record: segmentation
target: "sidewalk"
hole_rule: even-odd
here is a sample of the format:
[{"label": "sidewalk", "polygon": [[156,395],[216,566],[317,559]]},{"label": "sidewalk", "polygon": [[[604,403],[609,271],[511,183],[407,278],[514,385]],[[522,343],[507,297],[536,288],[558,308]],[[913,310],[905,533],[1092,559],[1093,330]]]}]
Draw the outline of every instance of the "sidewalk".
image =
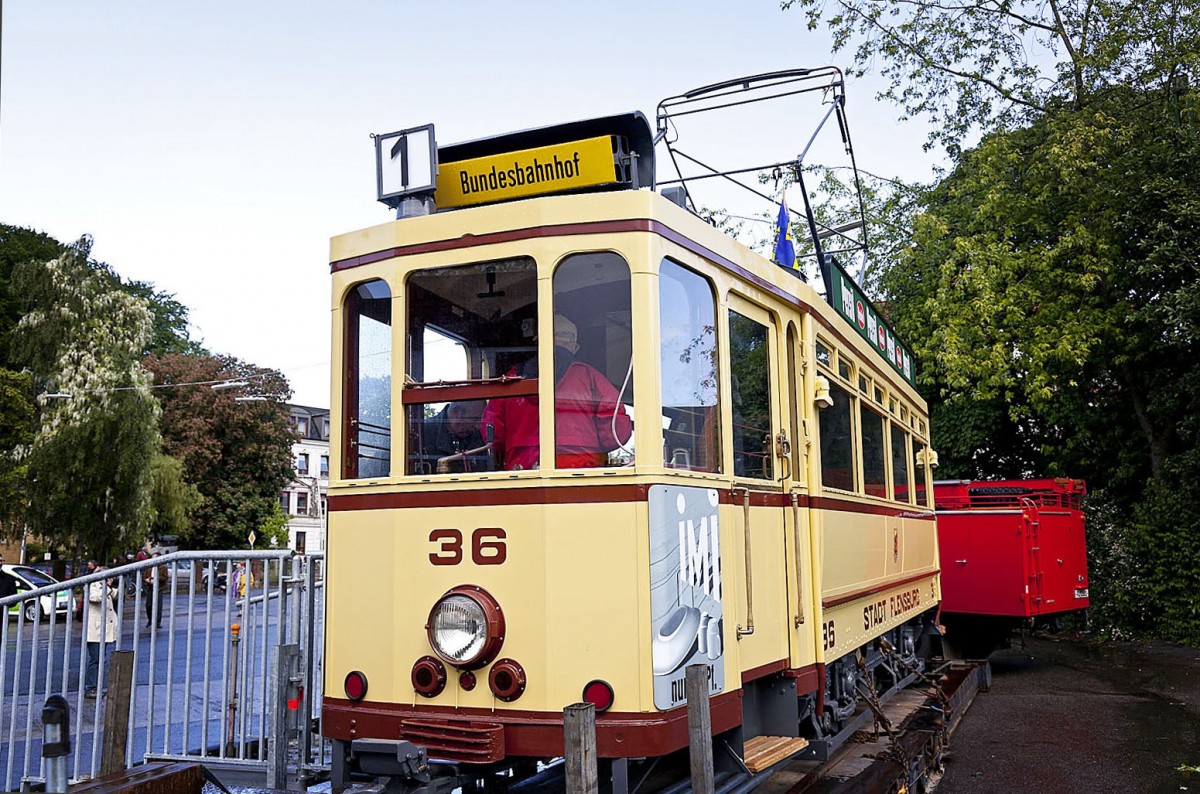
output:
[{"label": "sidewalk", "polygon": [[1011,791],[1164,794],[1189,790],[1200,793],[1200,774],[1177,771],[1181,765],[1200,766],[1200,650],[1159,644],[1143,645],[1128,643],[1100,644],[1056,638],[1027,638],[1026,645],[992,655],[993,686],[978,696],[952,739],[945,774],[936,788],[937,794],[980,794]]}]

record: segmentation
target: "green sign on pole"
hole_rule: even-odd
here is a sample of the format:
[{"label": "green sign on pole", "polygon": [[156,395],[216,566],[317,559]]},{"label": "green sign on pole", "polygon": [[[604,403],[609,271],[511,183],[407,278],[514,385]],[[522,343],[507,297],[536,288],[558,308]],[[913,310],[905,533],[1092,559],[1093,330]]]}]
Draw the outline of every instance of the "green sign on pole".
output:
[{"label": "green sign on pole", "polygon": [[911,351],[882,318],[876,308],[840,265],[831,256],[827,256],[822,269],[828,301],[841,316],[849,322],[889,365],[911,385],[915,386],[914,358]]}]

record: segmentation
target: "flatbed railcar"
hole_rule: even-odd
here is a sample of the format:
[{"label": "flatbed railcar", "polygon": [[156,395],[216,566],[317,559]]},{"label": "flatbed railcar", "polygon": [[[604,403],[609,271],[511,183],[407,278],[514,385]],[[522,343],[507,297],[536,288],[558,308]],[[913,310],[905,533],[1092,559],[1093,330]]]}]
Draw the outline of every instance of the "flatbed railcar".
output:
[{"label": "flatbed railcar", "polygon": [[999,480],[950,480],[934,482],[942,576],[942,621],[946,628],[946,643],[962,655],[979,658],[1002,646],[1014,629],[1053,622],[1066,615],[1089,607],[1086,531],[1082,503],[1087,487],[1082,480],[1063,478]]},{"label": "flatbed railcar", "polygon": [[[688,746],[684,672],[697,663],[708,667],[712,731],[718,765],[752,769],[761,736],[787,737],[789,756],[823,758],[870,715],[864,702],[896,689],[920,670],[940,595],[927,408],[914,386],[912,356],[841,268],[825,256],[826,301],[813,287],[654,189],[654,141],[644,116],[629,113],[435,149],[431,126],[379,138],[381,167],[404,160],[404,176],[380,176],[380,196],[426,161],[436,163],[436,190],[395,192],[400,219],[333,238],[331,248],[334,365],[322,726],[334,745],[333,784],[343,786],[360,775],[387,776],[397,792],[500,787],[536,773],[564,753],[563,707],[592,702],[605,787],[615,791]],[[569,335],[577,347],[573,358],[600,376],[597,436],[614,439],[594,458],[565,443],[567,415],[554,344]],[[841,73],[826,69],[761,76],[683,95],[717,97],[734,87],[824,79],[840,114]],[[517,454],[498,409],[532,410],[533,443]],[[447,448],[447,422],[457,418],[456,440]]]}]

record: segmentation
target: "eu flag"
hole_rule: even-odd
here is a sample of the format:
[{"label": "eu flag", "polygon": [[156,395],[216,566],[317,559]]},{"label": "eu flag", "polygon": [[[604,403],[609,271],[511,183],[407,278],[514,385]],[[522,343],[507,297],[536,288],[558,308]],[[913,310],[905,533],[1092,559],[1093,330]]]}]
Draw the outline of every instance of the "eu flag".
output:
[{"label": "eu flag", "polygon": [[786,198],[782,198],[776,224],[776,232],[773,257],[773,261],[783,267],[796,269],[796,258],[790,225],[790,216],[786,204]]}]

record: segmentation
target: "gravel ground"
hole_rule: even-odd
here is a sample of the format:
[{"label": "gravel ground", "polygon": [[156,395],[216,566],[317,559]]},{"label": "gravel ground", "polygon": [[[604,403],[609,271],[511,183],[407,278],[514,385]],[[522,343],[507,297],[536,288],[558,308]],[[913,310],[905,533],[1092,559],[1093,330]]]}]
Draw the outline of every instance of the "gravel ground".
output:
[{"label": "gravel ground", "polygon": [[1185,791],[1200,792],[1200,773],[1179,770],[1181,766],[1200,766],[1200,650],[1160,644],[1098,643],[1036,636],[1013,648],[992,654],[993,683],[989,692],[980,692],[952,739],[945,773],[936,788],[937,794],[980,794],[986,792],[1128,792],[1151,794]]}]

